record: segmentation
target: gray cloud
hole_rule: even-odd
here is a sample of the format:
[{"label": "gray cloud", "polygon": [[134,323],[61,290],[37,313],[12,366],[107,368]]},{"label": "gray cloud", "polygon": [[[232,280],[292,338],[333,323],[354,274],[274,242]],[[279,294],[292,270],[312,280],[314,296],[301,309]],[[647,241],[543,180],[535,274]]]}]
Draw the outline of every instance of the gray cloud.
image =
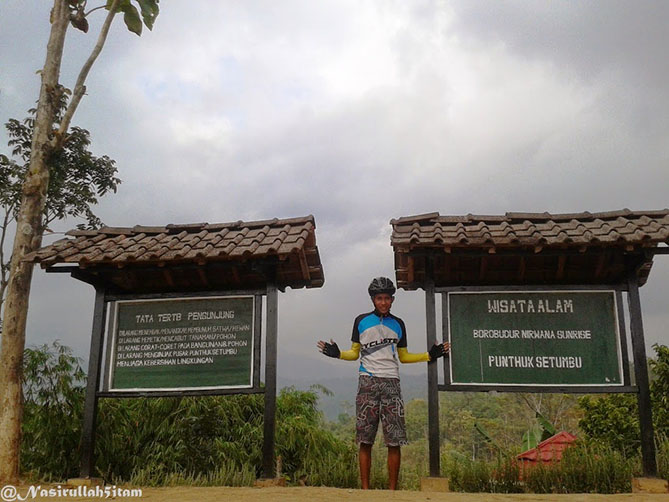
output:
[{"label": "gray cloud", "polygon": [[[354,316],[370,307],[364,291],[370,276],[392,274],[389,219],[403,215],[439,211],[443,214],[498,213],[517,210],[563,212],[666,207],[669,122],[665,25],[667,10],[663,3],[637,4],[614,2],[453,2],[307,2],[257,3],[185,2],[165,4],[153,31],[138,38],[116,25],[88,83],[88,91],[74,122],[92,131],[93,151],[116,158],[124,182],[117,195],[106,197],[98,209],[106,224],[121,226],[314,215],[327,284],[322,290],[288,292],[281,297],[280,372],[343,374],[353,367],[323,365],[313,345],[318,338],[333,338],[346,345]],[[45,2],[9,0],[0,4],[0,119],[23,115],[36,99],[38,81],[34,71],[41,65],[46,39],[48,9]],[[92,288],[68,278],[36,273],[28,330],[29,344],[59,338],[87,356],[93,296]],[[669,279],[669,260],[659,256],[649,284],[641,290],[649,343],[667,341],[664,327],[669,320],[662,288]],[[401,292],[394,309],[409,322],[410,350],[424,350],[424,310],[422,292]],[[93,40],[74,32],[68,42],[63,81],[70,86]],[[76,223],[67,220],[56,228],[63,231]],[[416,365],[403,371],[422,372]]]}]

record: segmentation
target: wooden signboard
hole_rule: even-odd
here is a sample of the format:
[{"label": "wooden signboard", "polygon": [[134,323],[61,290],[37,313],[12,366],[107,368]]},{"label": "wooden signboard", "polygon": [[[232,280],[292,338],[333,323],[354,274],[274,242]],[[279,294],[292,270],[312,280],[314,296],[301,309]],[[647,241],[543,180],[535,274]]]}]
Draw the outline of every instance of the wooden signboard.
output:
[{"label": "wooden signboard", "polygon": [[452,347],[449,367],[451,384],[483,385],[582,386],[624,386],[620,336],[615,291],[547,291],[502,291],[452,292],[448,294],[448,332]]},{"label": "wooden signboard", "polygon": [[192,297],[149,300],[127,300],[115,302],[112,313],[104,387],[107,392],[123,392],[180,391],[253,388],[254,383],[256,326],[261,320],[255,318],[255,296]]}]

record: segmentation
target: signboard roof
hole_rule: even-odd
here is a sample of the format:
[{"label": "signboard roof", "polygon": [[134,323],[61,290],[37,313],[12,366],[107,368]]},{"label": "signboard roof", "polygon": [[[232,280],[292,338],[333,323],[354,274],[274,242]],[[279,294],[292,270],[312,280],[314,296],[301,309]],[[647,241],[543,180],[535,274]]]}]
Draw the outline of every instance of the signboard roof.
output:
[{"label": "signboard roof", "polygon": [[56,265],[68,265],[79,273],[75,277],[92,282],[100,282],[111,288],[133,292],[194,291],[259,288],[265,287],[268,280],[264,265],[271,264],[276,267],[276,282],[278,287],[308,288],[321,287],[324,282],[324,274],[316,242],[314,216],[246,222],[242,221],[212,224],[204,223],[160,226],[104,227],[98,230],[71,230],[66,237],[29,255],[27,259],[58,272]]},{"label": "signboard roof", "polygon": [[434,257],[434,280],[437,287],[472,285],[556,284],[612,284],[624,281],[626,272],[625,255],[638,254],[643,262],[639,274],[639,283],[644,284],[652,265],[652,259],[643,255],[645,249],[654,248],[660,243],[669,243],[669,209],[653,211],[632,211],[625,209],[618,211],[591,213],[587,212],[563,214],[539,213],[507,213],[503,215],[477,215],[445,216],[435,213],[403,217],[391,220],[393,230],[391,241],[395,254],[395,266],[398,285],[406,290],[424,286],[428,266],[425,256],[429,254]]}]

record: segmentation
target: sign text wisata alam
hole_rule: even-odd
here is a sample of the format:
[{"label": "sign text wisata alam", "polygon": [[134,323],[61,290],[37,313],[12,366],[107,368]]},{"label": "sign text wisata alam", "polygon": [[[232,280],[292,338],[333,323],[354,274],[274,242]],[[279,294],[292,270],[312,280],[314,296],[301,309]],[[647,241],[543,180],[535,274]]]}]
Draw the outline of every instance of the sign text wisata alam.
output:
[{"label": "sign text wisata alam", "polygon": [[243,297],[182,298],[178,299],[142,301],[121,301],[116,304],[109,374],[110,390],[180,390],[253,387],[254,297]]},{"label": "sign text wisata alam", "polygon": [[453,384],[514,385],[622,385],[620,350],[615,294],[611,291],[575,291],[515,292],[480,292],[448,293],[449,336],[452,343],[451,380]]}]

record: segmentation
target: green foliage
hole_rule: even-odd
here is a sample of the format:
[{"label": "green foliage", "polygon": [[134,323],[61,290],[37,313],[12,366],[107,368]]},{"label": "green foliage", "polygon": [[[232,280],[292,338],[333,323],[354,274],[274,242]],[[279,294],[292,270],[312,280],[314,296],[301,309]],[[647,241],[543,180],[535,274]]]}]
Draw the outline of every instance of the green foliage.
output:
[{"label": "green foliage", "polygon": [[654,348],[656,352],[656,358],[650,360],[651,384],[651,392],[653,407],[654,422],[656,429],[656,433],[665,437],[669,436],[669,346],[655,344]]},{"label": "green foliage", "polygon": [[292,388],[284,388],[279,395],[277,409],[277,440],[276,444],[277,454],[281,456],[283,469],[291,481],[303,480],[315,485],[331,485],[343,487],[357,487],[357,450],[352,441],[342,441],[321,427],[321,415],[317,408],[318,396],[312,391],[299,391]]},{"label": "green foliage", "polygon": [[[128,482],[142,486],[215,485],[249,486],[261,474],[264,396],[257,395],[170,398],[102,399],[99,406],[96,451],[98,474],[111,482]],[[614,493],[630,491],[630,478],[641,473],[640,454],[588,439],[566,450],[560,463],[521,470],[513,456],[485,455],[483,446],[468,441],[482,439],[472,425],[461,450],[456,440],[445,439],[442,448],[442,475],[448,476],[453,491],[505,493],[572,493],[587,492]],[[83,410],[85,377],[79,362],[68,349],[57,343],[26,350],[24,373],[25,417],[23,425],[22,469],[29,477],[55,481],[78,475],[79,446]],[[353,441],[355,432],[354,416],[341,414],[335,435],[318,410],[318,387],[305,391],[285,387],[277,397],[276,453],[282,460],[282,474],[292,484],[358,487],[357,448]],[[419,489],[420,478],[428,474],[427,409],[423,400],[408,402],[406,419],[411,443],[402,449],[402,465],[399,482],[403,490]],[[446,424],[449,431],[457,431],[470,420],[486,420],[486,430],[501,426],[496,415],[516,401],[504,397],[474,395],[467,415],[453,407],[447,412],[452,416],[463,418],[459,424]],[[386,448],[379,439],[372,454],[372,488],[387,488]],[[669,441],[662,435],[657,448],[659,472],[665,479],[669,474]],[[660,389],[665,383],[662,366],[667,356],[664,351],[652,368]],[[516,442],[528,423],[522,420],[515,426]]]},{"label": "green foliage", "polygon": [[551,465],[539,465],[526,468],[523,473],[523,477],[527,491],[534,493],[581,493],[585,492],[608,493],[622,493],[631,491],[631,479],[637,469],[638,458],[626,458],[621,452],[610,447],[593,443],[580,442],[565,450],[561,462]]},{"label": "green foliage", "polygon": [[[144,25],[151,31],[155,21],[159,13],[159,0],[135,0],[135,3],[139,6],[139,10],[132,4],[131,0],[120,0],[116,11],[124,13],[124,22],[128,30],[140,36],[142,32],[142,26]],[[108,0],[106,6],[107,11],[111,8],[114,0]],[[141,19],[140,17],[141,10]]]},{"label": "green foliage", "polygon": [[630,394],[612,394],[604,397],[583,396],[579,401],[579,406],[584,410],[585,416],[579,423],[580,428],[587,437],[598,440],[617,450],[629,455],[638,450],[640,446],[640,430],[636,395]]},{"label": "green foliage", "polygon": [[[261,474],[263,430],[263,397],[259,395],[233,395],[211,397],[104,400],[100,408],[97,448],[97,466],[101,475],[107,479],[137,482],[154,486],[179,483],[247,485]],[[277,399],[276,455],[281,457],[283,474],[292,482],[303,480],[311,484],[327,484],[341,486],[356,486],[356,449],[352,443],[343,442],[321,427],[321,415],[317,408],[318,396],[314,391],[300,391],[289,388],[281,391]]]},{"label": "green foliage", "polygon": [[512,460],[499,459],[495,461],[473,460],[457,455],[442,456],[442,471],[449,479],[451,491],[499,493],[519,493],[523,491],[522,485],[519,478],[519,466]]},{"label": "green foliage", "polygon": [[51,346],[45,345],[35,348],[25,348],[23,377],[24,409],[20,458],[22,471],[31,477],[53,480],[77,476],[80,456],[79,449],[84,399],[85,374],[80,365],[80,360],[73,356],[69,348],[55,342]]},{"label": "green foliage", "polygon": [[561,462],[545,465],[522,466],[514,459],[499,460],[495,462],[479,460],[475,461],[454,455],[442,455],[443,474],[449,477],[451,490],[468,492],[511,493],[590,493],[622,493],[631,491],[631,478],[639,472],[639,457],[626,458],[618,451],[602,445],[581,442],[565,450]]},{"label": "green foliage", "polygon": [[[578,400],[579,407],[584,411],[584,416],[579,422],[579,426],[586,436],[607,445],[628,455],[638,450],[640,446],[640,431],[637,400],[637,396],[629,394],[612,394],[601,397],[584,396]],[[667,437],[669,433],[669,347],[655,344],[656,358],[649,360],[651,375],[650,389],[654,428],[657,437]]]},{"label": "green foliage", "polygon": [[539,439],[537,430],[535,428],[531,428],[526,431],[523,435],[522,440],[522,450],[529,450],[535,448],[540,441]]},{"label": "green foliage", "polygon": [[[102,399],[99,403],[96,440],[96,463],[98,474],[108,480],[153,486],[180,484],[216,485],[250,485],[261,473],[262,459],[264,399],[261,394],[203,397],[165,398]],[[52,347],[46,346],[25,350],[24,377],[25,411],[21,457],[23,471],[36,478],[59,480],[78,475],[80,455],[79,448],[84,400],[85,374],[70,349],[55,342]],[[317,387],[306,392],[286,387],[277,396],[276,455],[281,457],[284,475],[292,482],[350,487],[357,487],[357,450],[352,440],[342,441],[324,428],[318,406]]]},{"label": "green foliage", "polygon": [[226,397],[129,399],[108,399],[101,401],[98,416],[98,432],[96,444],[96,465],[99,472],[106,479],[139,482],[151,486],[208,480],[207,485],[218,479],[228,484],[246,484],[255,477],[255,470],[248,466],[258,465],[260,457],[259,448],[262,437],[262,399],[258,396],[235,396]]},{"label": "green foliage", "polygon": [[660,436],[660,440],[656,440],[656,444],[658,471],[658,476],[664,479],[669,480],[669,438],[666,436]]},{"label": "green foliage", "polygon": [[[93,228],[102,225],[100,220],[92,211],[90,207],[98,203],[98,198],[110,191],[115,192],[121,181],[115,176],[117,172],[115,161],[106,156],[96,157],[89,150],[91,142],[89,131],[73,126],[64,143],[63,147],[52,154],[47,161],[50,176],[46,203],[44,209],[43,223],[45,227],[53,220],[62,219],[68,216],[85,218],[89,227]],[[0,154],[0,203],[11,218],[16,219],[20,205],[23,182],[26,176],[31,156],[31,146],[36,110],[30,108],[28,117],[22,121],[11,119],[5,124],[8,134],[12,158]],[[54,124],[59,123],[67,105],[69,90],[62,88],[59,94],[60,101]]]}]

